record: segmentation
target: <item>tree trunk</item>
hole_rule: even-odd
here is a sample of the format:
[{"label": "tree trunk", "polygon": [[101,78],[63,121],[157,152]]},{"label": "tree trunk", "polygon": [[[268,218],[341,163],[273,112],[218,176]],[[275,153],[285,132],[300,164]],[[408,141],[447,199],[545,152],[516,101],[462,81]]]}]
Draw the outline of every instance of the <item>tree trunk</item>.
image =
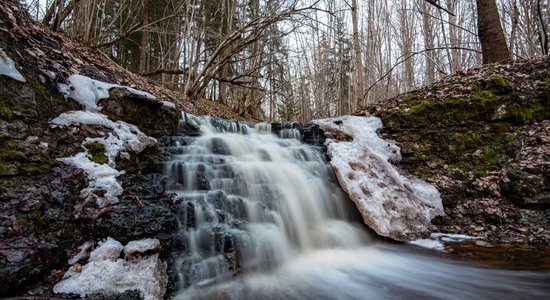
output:
[{"label": "tree trunk", "polygon": [[[423,12],[422,17],[424,44],[425,49],[429,49],[434,48],[434,40],[433,25],[431,19],[429,15],[429,8],[426,2],[422,2],[421,7]],[[434,62],[435,58],[435,51],[429,51],[426,53],[425,64],[426,84],[429,85],[433,84],[435,80],[435,67]]]},{"label": "tree trunk", "polygon": [[363,68],[361,50],[361,46],[359,38],[358,20],[357,13],[357,9],[358,9],[356,0],[352,0],[352,5],[351,12],[352,16],[353,36],[353,40],[355,53],[356,71],[357,76],[356,79],[356,98],[357,110],[365,110],[364,95],[364,91]]},{"label": "tree trunk", "polygon": [[[146,62],[147,58],[148,38],[149,29],[147,28],[146,28],[141,31],[140,49],[139,64],[139,74],[143,74],[147,71],[146,68],[147,66]],[[142,23],[145,27],[147,25],[149,21],[148,16],[148,7],[144,5],[144,9]]]},{"label": "tree trunk", "polygon": [[478,35],[482,50],[483,64],[507,61],[511,58],[505,39],[501,25],[496,3],[496,0],[476,0],[477,4],[478,28]]}]

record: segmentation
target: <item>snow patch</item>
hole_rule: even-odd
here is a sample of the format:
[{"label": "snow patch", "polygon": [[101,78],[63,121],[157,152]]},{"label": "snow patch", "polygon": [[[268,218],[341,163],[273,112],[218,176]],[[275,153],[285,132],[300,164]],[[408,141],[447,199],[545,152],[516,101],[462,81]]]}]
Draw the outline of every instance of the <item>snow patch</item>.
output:
[{"label": "snow patch", "polygon": [[165,106],[171,108],[176,109],[176,105],[172,102],[166,101],[161,101],[164,107]]},{"label": "snow patch", "polygon": [[109,89],[114,88],[122,88],[127,90],[133,94],[153,100],[156,100],[156,97],[146,92],[141,91],[128,87],[104,82],[92,79],[86,76],[74,74],[68,78],[68,84],[59,84],[58,87],[59,91],[67,98],[72,98],[84,106],[87,111],[98,112],[101,108],[97,106],[97,101],[109,97]]},{"label": "snow patch", "polygon": [[119,257],[124,247],[121,243],[114,239],[109,237],[104,241],[99,243],[99,247],[90,253],[89,261],[94,262],[99,262],[108,260],[112,261],[116,261]]},{"label": "snow patch", "polygon": [[84,141],[85,145],[96,141],[105,145],[106,150],[106,154],[109,158],[109,165],[115,167],[115,159],[119,153],[125,153],[126,149],[134,152],[139,153],[147,147],[156,143],[156,139],[149,137],[141,132],[136,126],[122,121],[113,122],[106,116],[99,113],[80,111],[72,111],[61,114],[50,122],[57,125],[68,126],[74,124],[101,125],[112,130],[107,138],[89,138]]},{"label": "snow patch", "polygon": [[445,252],[445,243],[458,243],[463,242],[467,240],[479,239],[479,237],[475,237],[466,235],[458,234],[434,233],[432,233],[429,239],[421,239],[410,241],[409,243],[425,248],[432,249]]},{"label": "snow patch", "polygon": [[[90,160],[88,156],[87,152],[81,152],[71,157],[61,158],[57,159],[60,161],[74,166],[83,170],[86,174],[89,182],[87,187],[81,190],[81,197],[90,200],[96,199],[96,202],[99,207],[104,207],[118,202],[118,198],[123,192],[122,186],[117,182],[116,177],[124,173],[117,170],[106,164],[99,164]],[[102,197],[96,195],[95,191],[103,191],[104,193]]]},{"label": "snow patch", "polygon": [[[108,164],[99,164],[91,160],[91,156],[87,152],[82,152],[70,157],[57,159],[81,169],[85,172],[89,181],[88,187],[84,188],[81,192],[81,197],[91,200],[96,197],[96,202],[101,208],[118,202],[118,196],[122,195],[123,189],[116,179],[122,172],[115,169],[116,165],[116,159],[119,155],[124,158],[129,158],[128,150],[139,154],[148,146],[156,143],[156,139],[147,136],[140,131],[136,126],[120,121],[115,122],[111,120],[105,115],[98,113],[86,111],[71,111],[60,115],[51,121],[52,124],[63,126],[68,126],[74,124],[99,125],[111,129],[107,137],[101,138],[86,138],[83,143],[83,147],[94,142],[99,142],[105,146],[105,154],[108,158]],[[96,191],[104,191],[104,195],[101,197],[96,196]]]},{"label": "snow patch", "polygon": [[365,223],[382,236],[387,236],[397,240],[411,240],[428,234],[435,227],[430,223],[433,217],[444,214],[440,195],[436,188],[420,179],[404,177],[392,163],[401,160],[399,147],[392,141],[387,141],[380,138],[376,132],[382,127],[381,119],[374,117],[365,117],[345,116],[339,118],[314,120],[313,123],[318,124],[327,136],[326,145],[331,164],[341,185],[355,203],[363,216]]},{"label": "snow patch", "polygon": [[[155,254],[145,257],[126,259],[119,258],[121,252],[123,248],[119,242],[109,237],[97,248],[91,253],[88,263],[81,268],[80,272],[73,271],[74,268],[70,268],[65,274],[62,281],[56,284],[52,290],[56,293],[73,293],[85,297],[86,295],[95,294],[112,295],[132,290],[139,290],[143,299],[147,300],[162,299],[164,294],[167,282],[166,269],[166,264],[159,259],[158,254]],[[127,246],[133,244],[150,244],[152,239],[130,242]],[[159,244],[158,240],[154,240]]]},{"label": "snow patch", "polygon": [[25,83],[26,81],[25,77],[16,69],[14,61],[9,58],[5,52],[1,49],[0,50],[0,75],[4,75],[9,77],[20,82]]},{"label": "snow patch", "polygon": [[70,265],[73,265],[81,261],[89,258],[90,252],[94,245],[95,244],[91,241],[87,241],[78,248],[82,250],[80,252],[70,259],[68,261]]}]

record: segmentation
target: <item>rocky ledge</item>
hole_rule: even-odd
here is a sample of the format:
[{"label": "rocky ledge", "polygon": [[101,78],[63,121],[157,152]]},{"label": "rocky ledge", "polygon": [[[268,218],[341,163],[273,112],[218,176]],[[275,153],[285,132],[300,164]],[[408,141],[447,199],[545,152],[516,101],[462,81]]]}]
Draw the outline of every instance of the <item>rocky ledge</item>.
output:
[{"label": "rocky ledge", "polygon": [[431,220],[440,232],[461,233],[481,237],[493,242],[524,242],[550,244],[550,119],[550,56],[533,61],[517,62],[511,65],[492,65],[476,68],[463,73],[448,77],[430,87],[407,94],[370,108],[370,113],[380,117],[385,125],[381,133],[386,138],[395,140],[401,149],[402,159],[399,164],[402,169],[435,185],[441,193],[446,216]]}]

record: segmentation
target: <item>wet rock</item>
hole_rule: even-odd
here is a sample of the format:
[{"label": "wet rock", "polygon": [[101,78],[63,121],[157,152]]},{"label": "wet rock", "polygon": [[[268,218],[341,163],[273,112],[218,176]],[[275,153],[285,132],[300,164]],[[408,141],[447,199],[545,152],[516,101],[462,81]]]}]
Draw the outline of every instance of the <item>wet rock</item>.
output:
[{"label": "wet rock", "polygon": [[174,135],[178,129],[179,113],[175,108],[164,105],[159,101],[135,94],[124,88],[112,88],[109,92],[110,98],[100,100],[98,104],[103,107],[102,113],[114,120],[121,120],[138,126],[145,134],[156,137],[170,135]]}]

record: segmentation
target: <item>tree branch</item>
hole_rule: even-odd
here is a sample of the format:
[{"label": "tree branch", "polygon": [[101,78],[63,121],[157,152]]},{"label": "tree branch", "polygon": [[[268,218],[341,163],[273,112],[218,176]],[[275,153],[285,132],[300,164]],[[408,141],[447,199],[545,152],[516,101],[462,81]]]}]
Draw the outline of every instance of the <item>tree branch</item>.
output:
[{"label": "tree branch", "polygon": [[103,43],[90,46],[93,48],[104,48],[109,47],[118,42],[125,39],[132,34],[136,32],[144,30],[144,29],[157,24],[168,19],[172,18],[177,16],[177,14],[173,14],[162,18],[144,25],[140,22],[135,24],[129,29],[124,33],[117,36],[110,41]]},{"label": "tree branch", "polygon": [[426,0],[428,3],[434,6],[439,9],[444,11],[453,16],[455,16],[455,14],[451,12],[439,5],[436,1],[437,0]]},{"label": "tree branch", "polygon": [[481,54],[481,51],[475,49],[460,47],[435,47],[437,48],[432,48],[426,49],[419,51],[408,53],[401,55],[398,59],[404,58],[402,60],[398,61],[381,77],[368,87],[364,95],[365,98],[367,94],[368,94],[373,87],[393,72],[394,69],[398,66],[414,56],[420,54],[430,51],[448,49],[455,49],[475,52]]}]

